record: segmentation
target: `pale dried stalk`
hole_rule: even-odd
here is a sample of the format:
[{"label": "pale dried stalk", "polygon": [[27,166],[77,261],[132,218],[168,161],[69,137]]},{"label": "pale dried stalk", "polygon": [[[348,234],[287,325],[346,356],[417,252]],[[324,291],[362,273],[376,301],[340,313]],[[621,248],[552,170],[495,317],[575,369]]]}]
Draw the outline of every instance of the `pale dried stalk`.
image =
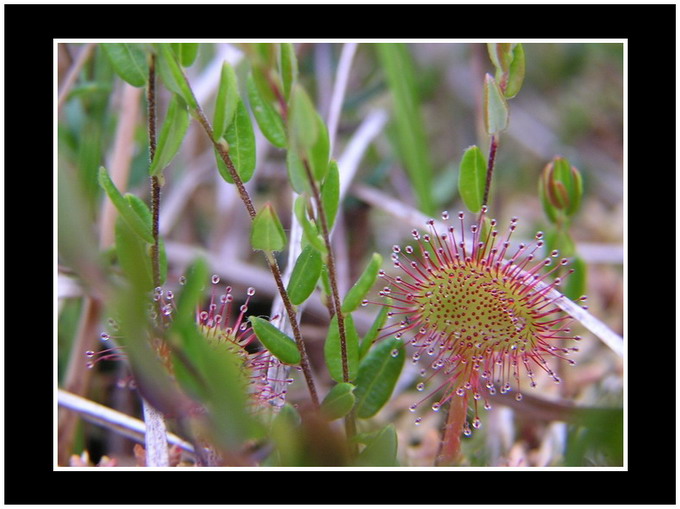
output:
[{"label": "pale dried stalk", "polygon": [[[144,422],[115,410],[59,388],[58,395],[58,404],[79,414],[83,419],[108,429],[140,443],[145,443],[146,426]],[[168,433],[167,437],[170,444],[178,446],[188,453],[194,454],[193,445],[172,433]]]},{"label": "pale dried stalk", "polygon": [[89,58],[96,44],[94,43],[88,43],[81,49],[63,81],[60,91],[59,89],[57,106],[60,111],[68,95],[76,81],[82,68]]},{"label": "pale dried stalk", "polygon": [[145,400],[142,399],[144,421],[145,423],[145,432],[146,466],[153,467],[165,467],[169,466],[169,458],[167,432],[164,416]]}]

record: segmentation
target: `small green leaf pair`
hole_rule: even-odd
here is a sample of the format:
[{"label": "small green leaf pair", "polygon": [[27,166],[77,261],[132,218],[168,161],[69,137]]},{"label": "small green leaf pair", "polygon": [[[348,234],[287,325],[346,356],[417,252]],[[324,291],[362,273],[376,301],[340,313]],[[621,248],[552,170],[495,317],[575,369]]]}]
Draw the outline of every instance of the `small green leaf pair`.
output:
[{"label": "small green leaf pair", "polygon": [[366,419],[374,416],[387,402],[391,396],[404,364],[405,356],[404,346],[399,340],[392,338],[380,343],[361,361],[356,379],[354,383],[341,382],[334,386],[324,400],[321,407],[325,414],[333,419],[345,416],[353,409],[356,413],[357,417]]},{"label": "small green leaf pair", "polygon": [[521,88],[525,74],[525,57],[523,45],[520,43],[489,43],[487,47],[490,58],[496,69],[496,74],[495,79],[500,85],[500,89],[506,99],[510,99],[516,96]]}]

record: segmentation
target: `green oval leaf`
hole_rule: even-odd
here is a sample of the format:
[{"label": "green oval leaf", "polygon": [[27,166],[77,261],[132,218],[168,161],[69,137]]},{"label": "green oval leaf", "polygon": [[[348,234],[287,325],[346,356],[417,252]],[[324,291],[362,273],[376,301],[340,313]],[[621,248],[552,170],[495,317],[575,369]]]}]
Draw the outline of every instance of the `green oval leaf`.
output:
[{"label": "green oval leaf", "polygon": [[392,300],[388,298],[380,310],[373,322],[370,328],[361,340],[360,351],[360,359],[363,359],[370,348],[377,339],[380,331],[385,324]]},{"label": "green oval leaf", "polygon": [[263,135],[275,146],[279,148],[285,148],[287,144],[286,131],[280,114],[266,101],[262,97],[251,73],[248,79],[247,85],[248,97],[255,119]]},{"label": "green oval leaf", "polygon": [[147,55],[140,44],[120,43],[102,43],[101,47],[110,61],[113,68],[117,75],[132,86],[139,87],[145,86],[148,78],[148,68]]},{"label": "green oval leaf", "polygon": [[480,211],[483,204],[483,199],[486,182],[487,167],[485,158],[478,146],[471,146],[465,151],[460,163],[459,172],[459,181],[458,185],[460,195],[468,210],[476,213]]},{"label": "green oval leaf", "polygon": [[376,414],[390,398],[403,367],[406,354],[403,343],[395,338],[389,338],[378,343],[361,361],[356,382],[357,388],[355,394],[357,399],[356,408],[357,417],[368,418]]},{"label": "green oval leaf", "polygon": [[193,64],[197,56],[199,47],[199,43],[171,43],[173,49],[178,58],[179,62],[183,67],[187,67]]},{"label": "green oval leaf", "polygon": [[240,97],[239,95],[237,78],[234,69],[228,62],[224,62],[222,67],[218,91],[216,99],[213,126],[213,135],[215,142],[223,137],[233,120],[237,109]]},{"label": "green oval leaf", "polygon": [[[125,198],[132,209],[148,226],[149,229],[152,229],[152,213],[144,201],[135,195],[130,194],[126,194]],[[159,238],[159,253],[160,271],[161,285],[165,282],[167,275],[167,257],[164,244],[163,239]]]},{"label": "green oval leaf", "polygon": [[133,285],[143,289],[149,292],[153,287],[153,282],[151,262],[148,249],[149,244],[142,240],[123,218],[122,214],[117,220],[115,226],[115,249],[118,262],[122,270]]},{"label": "green oval leaf", "polygon": [[155,45],[158,51],[158,68],[161,78],[168,89],[182,97],[191,110],[196,110],[198,105],[184,73],[171,46],[171,43],[160,43]]},{"label": "green oval leaf", "polygon": [[512,52],[512,62],[511,62],[508,70],[504,94],[507,99],[511,99],[517,95],[523,83],[525,74],[525,56],[523,46],[521,43],[517,43]]},{"label": "green oval leaf", "polygon": [[134,232],[145,241],[150,244],[154,244],[154,239],[150,228],[131,208],[125,199],[112,181],[107,171],[104,167],[100,167],[98,177],[99,183],[123,219]]},{"label": "green oval leaf", "polygon": [[250,237],[252,249],[270,252],[273,251],[282,251],[287,243],[287,239],[281,223],[275,211],[269,202],[257,213],[252,223],[251,237]]},{"label": "green oval leaf", "polygon": [[319,129],[317,119],[317,113],[312,102],[304,88],[299,85],[295,85],[292,90],[289,108],[289,117],[288,121],[289,129],[289,137],[293,145],[289,148],[303,151],[312,147],[317,140],[319,133]]},{"label": "green oval leaf", "polygon": [[[341,342],[338,324],[337,315],[332,318],[329,328],[327,337],[324,346],[325,361],[332,379],[338,382],[344,382],[343,375]],[[344,328],[346,341],[347,363],[349,375],[349,381],[353,381],[356,376],[359,362],[358,341],[358,336],[351,314],[344,316]]]},{"label": "green oval leaf", "polygon": [[333,228],[339,207],[340,195],[340,188],[339,171],[337,161],[331,160],[328,167],[328,172],[321,188],[321,197],[329,231]]},{"label": "green oval leaf", "polygon": [[266,320],[255,316],[250,316],[249,320],[257,337],[268,350],[283,363],[293,365],[299,365],[301,358],[300,353],[295,341]]},{"label": "green oval leaf", "polygon": [[389,424],[373,436],[371,440],[367,442],[366,448],[358,455],[356,462],[357,466],[398,466],[397,456],[398,444],[398,439],[394,424]]},{"label": "green oval leaf", "polygon": [[[252,177],[256,166],[256,150],[254,133],[249,113],[243,102],[239,98],[234,120],[229,127],[224,135],[229,147],[229,155],[236,171],[240,178],[244,183],[249,181]],[[229,183],[233,183],[231,176],[224,162],[220,156],[216,154],[218,170],[222,177]]]},{"label": "green oval leaf", "polygon": [[485,79],[484,90],[483,106],[485,127],[488,134],[496,134],[506,129],[508,124],[509,114],[506,100],[496,81],[491,75],[487,74]]},{"label": "green oval leaf", "polygon": [[321,116],[315,112],[317,128],[317,139],[309,150],[309,161],[313,177],[318,182],[323,182],[328,172],[329,166],[330,142],[327,127]]},{"label": "green oval leaf", "polygon": [[173,95],[168,105],[166,116],[161,128],[155,153],[149,169],[150,176],[157,175],[168,166],[177,153],[180,147],[188,128],[190,121],[190,117],[184,101],[178,95]]},{"label": "green oval leaf", "polygon": [[292,89],[297,80],[298,72],[298,65],[294,47],[292,43],[280,43],[279,64],[280,74],[283,87],[284,97],[288,102]]},{"label": "green oval leaf", "polygon": [[311,189],[304,164],[302,159],[296,150],[288,150],[286,156],[286,165],[289,182],[294,191],[299,194],[306,192],[311,193]]},{"label": "green oval leaf", "polygon": [[351,289],[347,293],[342,304],[342,309],[343,313],[350,313],[359,307],[368,292],[370,291],[374,284],[383,261],[382,255],[373,252],[371,259],[361,275]]},{"label": "green oval leaf", "polygon": [[312,293],[315,288],[322,269],[322,261],[321,254],[312,246],[307,245],[302,251],[297,259],[290,278],[287,288],[290,300],[294,305],[298,305],[305,301]]},{"label": "green oval leaf", "polygon": [[354,385],[347,383],[339,383],[332,388],[321,403],[321,411],[327,419],[332,420],[344,417],[352,410],[355,402],[355,397],[353,393]]}]

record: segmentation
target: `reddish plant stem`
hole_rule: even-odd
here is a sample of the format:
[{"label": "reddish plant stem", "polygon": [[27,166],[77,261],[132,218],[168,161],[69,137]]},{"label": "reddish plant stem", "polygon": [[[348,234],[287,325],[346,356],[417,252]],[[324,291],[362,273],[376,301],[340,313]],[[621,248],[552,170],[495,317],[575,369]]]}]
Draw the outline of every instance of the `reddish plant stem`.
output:
[{"label": "reddish plant stem", "polygon": [[332,295],[333,313],[337,318],[341,350],[342,369],[344,382],[349,382],[349,370],[347,358],[347,354],[346,333],[344,323],[344,316],[342,312],[336,273],[335,266],[335,262],[331,245],[328,224],[320,194],[307,160],[303,158],[303,162],[317,209],[317,214],[321,228],[324,241],[328,253],[326,262],[331,290]]},{"label": "reddish plant stem", "polygon": [[[319,402],[304,341],[300,331],[296,316],[296,312],[290,300],[284,284],[279,266],[272,254],[267,254],[266,259],[274,278],[288,316],[296,343],[301,356],[300,366],[303,372],[313,404],[318,408]],[[227,151],[224,146],[214,139],[213,129],[204,113],[198,104],[193,112],[195,117],[203,128],[220,156],[224,162],[252,221],[256,217],[257,213],[248,192],[239,176]]]},{"label": "reddish plant stem", "polygon": [[[151,250],[153,280],[155,289],[161,286],[160,263],[159,232],[159,224],[160,194],[161,186],[158,176],[152,176],[151,180],[152,235],[154,240]],[[148,117],[147,122],[148,130],[150,163],[154,160],[156,149],[156,129],[155,76],[155,55],[151,54],[149,64],[149,76],[147,90],[147,113]],[[160,303],[158,311],[160,312]]]},{"label": "reddish plant stem", "polygon": [[459,459],[461,452],[461,436],[467,416],[468,401],[467,390],[463,397],[454,396],[450,401],[449,409],[446,423],[443,430],[443,434],[439,452],[436,461],[436,466],[448,466],[455,465]]},{"label": "reddish plant stem", "polygon": [[[317,208],[317,212],[327,252],[326,264],[331,288],[333,308],[333,312],[337,319],[341,350],[341,357],[343,377],[343,382],[347,383],[350,381],[347,348],[346,334],[344,316],[341,307],[339,290],[337,284],[337,273],[335,267],[335,262],[330,241],[330,234],[327,220],[320,193],[306,158],[303,158],[303,162]],[[356,447],[351,440],[356,434],[356,424],[354,411],[351,411],[345,418],[345,429],[350,449],[350,453],[353,457],[356,453]]]},{"label": "reddish plant stem", "polygon": [[487,168],[485,188],[483,199],[483,205],[487,205],[488,202],[493,172],[495,163],[495,158],[498,145],[498,140],[495,135],[491,135],[489,150],[489,155],[488,159]]}]

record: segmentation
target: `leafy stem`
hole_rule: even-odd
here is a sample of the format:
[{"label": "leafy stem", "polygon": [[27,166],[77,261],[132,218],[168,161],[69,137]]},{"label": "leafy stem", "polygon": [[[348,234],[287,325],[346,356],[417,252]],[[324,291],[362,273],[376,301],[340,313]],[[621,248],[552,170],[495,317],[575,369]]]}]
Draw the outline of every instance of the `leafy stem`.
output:
[{"label": "leafy stem", "polygon": [[[328,226],[328,222],[320,193],[308,162],[304,157],[303,163],[312,192],[315,203],[325,245],[327,250],[326,263],[332,296],[332,304],[333,312],[337,319],[341,353],[342,370],[343,382],[350,383],[345,323],[337,282],[337,275],[333,253],[330,240],[330,234]],[[352,443],[352,439],[356,433],[356,425],[354,417],[354,412],[350,412],[345,418],[345,427],[347,436],[350,444]]]},{"label": "leafy stem", "polygon": [[[265,253],[269,268],[274,278],[288,316],[296,343],[301,356],[300,366],[303,372],[313,404],[318,408],[319,402],[304,341],[301,334],[295,311],[284,285],[280,269],[276,260],[270,253]],[[252,220],[257,216],[257,212],[241,178],[237,172],[226,147],[214,139],[212,126],[196,100],[196,106],[192,111],[194,116],[202,126],[217,152],[225,164],[251,219]],[[193,93],[188,81],[185,76],[185,81],[189,90]]]}]

